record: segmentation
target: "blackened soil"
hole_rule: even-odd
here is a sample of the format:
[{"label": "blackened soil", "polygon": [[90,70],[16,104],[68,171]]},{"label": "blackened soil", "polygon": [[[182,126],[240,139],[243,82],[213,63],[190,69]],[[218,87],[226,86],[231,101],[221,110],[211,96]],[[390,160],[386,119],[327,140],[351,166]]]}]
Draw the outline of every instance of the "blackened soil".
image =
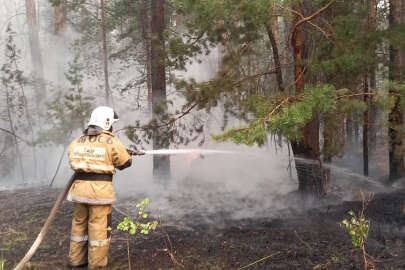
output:
[{"label": "blackened soil", "polygon": [[[342,202],[333,206],[326,206],[285,214],[281,212],[277,217],[236,220],[228,220],[227,226],[218,227],[196,222],[192,228],[186,229],[175,226],[168,226],[163,222],[156,231],[145,237],[131,238],[129,251],[132,269],[271,269],[364,269],[362,252],[352,247],[350,237],[338,224],[346,217],[349,210],[359,211],[362,206],[361,202]],[[25,190],[0,192],[0,263],[5,260],[5,269],[11,269],[24,255],[32,243],[44,222],[60,190],[52,189],[31,189]],[[405,219],[402,214],[402,209],[405,203],[405,190],[396,192],[376,195],[368,207],[366,213],[371,222],[371,229],[366,248],[373,261],[374,269],[405,269]],[[72,204],[65,202],[43,243],[26,269],[70,269],[66,267],[72,211]],[[110,261],[108,269],[128,269],[127,242],[125,233],[113,230],[113,238],[109,257]],[[119,212],[113,211],[113,229],[123,217]],[[197,213],[195,217],[189,216],[190,222],[199,220]]]}]

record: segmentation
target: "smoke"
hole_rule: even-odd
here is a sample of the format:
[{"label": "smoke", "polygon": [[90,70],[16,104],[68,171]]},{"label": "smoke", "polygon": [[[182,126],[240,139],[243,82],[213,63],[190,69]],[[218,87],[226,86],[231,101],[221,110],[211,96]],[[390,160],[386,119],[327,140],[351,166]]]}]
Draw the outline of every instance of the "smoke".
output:
[{"label": "smoke", "polygon": [[151,198],[151,208],[152,214],[161,216],[168,222],[184,223],[184,227],[188,223],[193,223],[189,219],[201,218],[205,222],[218,224],[227,219],[266,216],[276,210],[289,207],[281,197],[297,189],[297,183],[290,176],[286,166],[288,162],[288,154],[285,147],[277,152],[268,148],[264,149],[253,147],[211,143],[210,147],[227,152],[223,154],[208,155],[202,156],[191,153],[187,155],[177,155],[171,157],[172,171],[172,179],[168,180],[154,181],[151,175],[144,171],[145,163],[151,163],[151,158],[147,156],[135,157],[133,167],[128,170],[117,175],[115,182],[117,192],[120,199],[117,206],[130,211],[134,210],[134,202],[145,197]]},{"label": "smoke", "polygon": [[[172,179],[152,179],[152,156],[147,155],[133,158],[133,166],[123,171],[118,171],[114,179],[114,184],[119,201],[117,206],[135,214],[135,203],[146,197],[151,197],[151,214],[161,216],[169,223],[190,227],[189,220],[198,217],[204,222],[219,224],[227,219],[238,219],[252,217],[266,217],[278,215],[280,210],[301,207],[292,197],[298,186],[293,165],[289,168],[291,158],[286,143],[277,149],[272,145],[267,145],[263,148],[239,146],[229,143],[218,143],[211,140],[209,134],[221,132],[223,109],[219,106],[204,116],[206,123],[205,133],[207,140],[200,153],[195,153],[196,144],[190,144],[182,151],[188,154],[171,156],[171,165]],[[47,0],[38,1],[40,8],[40,17],[40,41],[46,80],[54,85],[63,84],[62,88],[54,87],[58,91],[67,87],[63,75],[74,56],[70,48],[71,43],[80,36],[68,25],[62,37],[55,37],[52,32],[52,9]],[[115,128],[117,130],[137,120],[144,122],[149,121],[149,113],[141,109],[145,106],[145,99],[139,98],[138,91],[142,97],[146,89],[137,89],[133,92],[119,93],[119,89],[127,82],[140,75],[136,67],[121,70],[119,62],[110,61],[111,84],[113,88],[115,108],[121,119]],[[69,167],[66,153],[62,155],[64,146],[49,145],[38,149],[39,163],[37,176],[29,173],[24,181],[16,174],[7,181],[1,180],[0,189],[11,189],[31,186],[35,187],[48,184],[55,172],[60,158],[63,158],[54,186],[63,187],[73,171]],[[21,50],[21,68],[29,74],[32,70],[30,59],[26,22],[24,0],[0,0],[0,28],[1,34],[0,45],[4,45],[5,27],[11,21],[17,34],[17,45]],[[353,198],[350,187],[360,188],[371,187],[375,190],[384,190],[384,188],[368,179],[336,166],[331,168],[330,190],[344,199]],[[188,65],[186,72],[174,72],[175,77],[194,78],[198,81],[205,81],[213,77],[220,64],[220,54],[217,47],[208,55],[199,57],[202,62]],[[92,77],[86,76],[84,86],[85,91],[96,98],[95,105],[104,105],[102,73]],[[175,105],[170,111],[180,108],[185,101],[169,84],[169,97]],[[32,172],[32,158],[27,153],[23,160],[27,170]],[[127,146],[131,142],[118,132],[117,137]],[[100,62],[95,58],[94,62],[88,63],[88,67],[96,69]],[[229,119],[229,126],[244,124],[236,119]],[[81,134],[77,129],[69,139],[70,141]],[[207,155],[207,149],[218,151],[213,155]],[[3,48],[0,46],[0,61],[3,61]],[[31,90],[31,99],[35,93]],[[90,44],[96,48],[98,44]],[[137,107],[139,99],[141,104]]]}]

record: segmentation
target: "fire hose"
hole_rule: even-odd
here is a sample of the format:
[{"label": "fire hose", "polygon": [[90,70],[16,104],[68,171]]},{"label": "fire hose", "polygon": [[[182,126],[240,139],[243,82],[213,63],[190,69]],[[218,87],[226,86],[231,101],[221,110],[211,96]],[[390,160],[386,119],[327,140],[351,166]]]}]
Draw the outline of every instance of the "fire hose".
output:
[{"label": "fire hose", "polygon": [[68,182],[63,190],[59,195],[46,221],[36,239],[24,257],[18,264],[14,269],[15,270],[22,270],[27,262],[30,261],[30,260],[37,250],[49,229],[49,228],[53,221],[55,217],[57,212],[59,209],[69,190],[74,180],[74,173],[70,178]]},{"label": "fire hose", "polygon": [[[17,265],[13,270],[22,270],[27,262],[29,262],[39,247],[42,242],[52,223],[56,216],[57,212],[71,187],[75,179],[75,173],[70,178],[65,187],[59,195],[51,211],[40,232],[32,245],[21,261]],[[142,151],[131,150],[127,150],[130,155],[142,155],[146,153]]]}]

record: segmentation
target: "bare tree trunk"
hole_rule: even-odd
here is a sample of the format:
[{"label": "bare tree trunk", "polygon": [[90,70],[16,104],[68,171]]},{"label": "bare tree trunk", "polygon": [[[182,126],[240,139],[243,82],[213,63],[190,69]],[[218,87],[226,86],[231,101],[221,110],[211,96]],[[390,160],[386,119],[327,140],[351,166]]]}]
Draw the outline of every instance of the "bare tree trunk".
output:
[{"label": "bare tree trunk", "polygon": [[354,120],[352,124],[354,132],[354,141],[357,143],[359,139],[360,135],[360,130],[359,123],[361,120],[361,115],[359,110],[356,110],[352,115],[352,119]]},{"label": "bare tree trunk", "polygon": [[[151,12],[152,16],[151,21],[151,68],[152,90],[152,111],[153,118],[158,122],[165,119],[163,119],[167,113],[166,94],[165,62],[166,56],[165,50],[164,31],[165,27],[164,8],[165,0],[151,0]],[[160,155],[154,155],[153,160],[153,174],[156,179],[170,178],[170,157],[166,155],[158,156]],[[153,149],[168,148],[170,143],[167,139],[164,133],[164,128],[153,130]]]},{"label": "bare tree trunk", "polygon": [[[64,7],[62,3],[54,8],[54,33],[57,38],[57,46],[59,50],[62,50],[64,45],[64,40],[63,42],[62,36],[65,30],[66,22],[66,12]],[[59,86],[63,86],[64,76],[64,71],[63,64],[60,59],[59,57],[57,60],[56,58],[57,64],[57,82]],[[59,88],[61,92],[62,87],[59,87]]]},{"label": "bare tree trunk", "polygon": [[[305,126],[302,131],[303,135],[301,141],[291,141],[292,150],[294,155],[299,185],[299,191],[303,194],[309,194],[315,197],[323,197],[326,193],[326,180],[325,173],[322,167],[320,159],[319,132],[319,120],[315,115],[314,119]],[[308,58],[307,45],[308,39],[305,39],[301,26],[293,32],[291,41],[294,51],[296,92],[301,93],[304,89],[304,71],[303,62]],[[298,14],[303,14],[301,4],[295,4],[294,9]]]},{"label": "bare tree trunk", "polygon": [[[373,97],[370,98],[369,117],[369,121],[372,125],[369,125],[369,145],[371,152],[376,149],[377,132],[377,128],[375,124],[377,120],[378,109],[376,105],[373,101]],[[367,0],[368,16],[368,25],[369,29],[375,30],[377,26],[377,0]],[[376,72],[373,67],[369,72],[369,89],[372,91],[376,91]],[[371,48],[371,53],[375,54],[376,48]]]},{"label": "bare tree trunk", "polygon": [[267,24],[266,25],[266,29],[272,48],[274,62],[276,70],[276,76],[279,90],[282,91],[284,91],[284,89],[282,73],[281,65],[279,55],[278,47],[277,42],[273,33],[272,28],[271,30],[271,25]]},{"label": "bare tree trunk", "polygon": [[346,128],[346,136],[347,142],[349,146],[353,143],[353,115],[351,112],[346,118],[345,126]]},{"label": "bare tree trunk", "polygon": [[[369,146],[371,155],[376,149],[377,139],[377,135],[378,127],[377,129],[378,113],[378,108],[374,101],[373,100],[373,95],[372,97],[371,95],[369,105],[370,103],[369,110],[369,123],[370,121],[369,130]],[[374,70],[373,70],[369,73],[370,79],[369,87],[370,91],[375,92],[377,87],[376,84],[376,74]]]},{"label": "bare tree trunk", "polygon": [[[389,178],[392,182],[404,176],[405,176],[405,166],[403,156],[403,132],[404,126],[403,119],[403,115],[400,104],[401,102],[398,89],[390,89],[390,94],[395,94],[395,104],[390,113],[389,114],[389,132],[388,130],[389,138]],[[391,45],[390,48],[389,77],[390,81],[402,82],[404,78],[404,69],[405,65],[404,52]],[[393,27],[404,24],[405,14],[404,15],[405,4],[405,0],[390,0],[390,15],[389,17],[390,27]]]},{"label": "bare tree trunk", "polygon": [[149,23],[150,19],[148,7],[148,0],[143,0],[142,4],[141,5],[141,12],[140,16],[141,18],[142,34],[143,38],[144,48],[146,59],[145,64],[145,68],[147,87],[147,94],[148,108],[151,112],[152,108],[152,91],[151,68],[151,47],[150,32],[151,32]]},{"label": "bare tree trunk", "polygon": [[[369,171],[369,160],[368,141],[368,135],[369,115],[369,110],[367,106],[367,108],[363,114],[363,174],[368,177]],[[368,81],[368,77],[366,74],[364,77],[364,93],[367,93],[369,90]],[[363,99],[364,103],[368,106],[370,105],[369,103],[369,99],[367,94],[363,94]]]},{"label": "bare tree trunk", "polygon": [[[373,67],[369,67],[364,78],[364,91],[363,100],[367,107],[363,114],[363,174],[368,177],[369,173],[369,138],[374,136],[370,136],[370,131],[376,132],[375,127],[374,130],[370,128],[370,122],[372,121],[370,116],[375,115],[374,110],[376,110],[375,106],[372,106],[372,102],[370,102],[370,97],[365,93],[370,92],[370,87],[375,90],[375,71]],[[376,26],[376,19],[377,5],[376,0],[366,0],[365,4],[367,8],[368,12],[367,23],[367,31],[374,31]],[[374,56],[376,49],[374,46],[370,46],[369,50],[369,54]],[[370,79],[370,86],[369,83],[369,77]],[[375,139],[374,142],[375,145]],[[370,144],[373,145],[373,143]]]},{"label": "bare tree trunk", "polygon": [[145,42],[146,48],[146,67],[145,67],[147,74],[147,83],[148,95],[147,93],[148,106],[149,110],[152,110],[152,90],[151,67],[151,57],[150,40],[146,40]]},{"label": "bare tree trunk", "polygon": [[36,101],[38,107],[45,100],[46,96],[46,91],[44,82],[43,65],[40,48],[39,37],[39,28],[37,22],[36,9],[35,4],[35,0],[26,0],[26,13],[29,29],[29,40],[31,52],[31,62],[32,60],[33,73],[35,77]]},{"label": "bare tree trunk", "polygon": [[112,101],[111,98],[111,93],[109,81],[108,68],[108,57],[107,38],[107,34],[105,16],[105,5],[104,0],[100,0],[101,10],[101,19],[102,37],[103,57],[104,76],[105,84],[105,101],[107,105],[110,105]]},{"label": "bare tree trunk", "polygon": [[64,32],[66,24],[66,13],[62,3],[54,8],[54,31],[55,35],[60,35]]}]

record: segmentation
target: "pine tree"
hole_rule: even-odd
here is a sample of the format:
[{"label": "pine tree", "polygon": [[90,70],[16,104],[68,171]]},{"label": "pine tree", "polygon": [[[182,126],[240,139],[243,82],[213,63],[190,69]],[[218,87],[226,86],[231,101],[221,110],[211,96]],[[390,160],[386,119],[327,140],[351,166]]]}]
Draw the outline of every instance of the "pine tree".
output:
[{"label": "pine tree", "polygon": [[[22,179],[25,180],[25,172],[22,158],[21,145],[17,133],[25,132],[27,131],[23,124],[24,123],[23,119],[26,107],[27,106],[25,97],[20,89],[25,79],[22,72],[16,65],[17,60],[19,57],[19,53],[14,42],[14,38],[15,32],[13,32],[10,25],[8,25],[7,32],[8,36],[6,42],[5,55],[6,61],[2,66],[0,70],[0,77],[2,85],[2,92],[3,104],[5,104],[5,109],[1,112],[2,120],[8,122],[10,132],[15,135],[12,138],[12,144],[14,148],[14,153],[8,153],[8,159],[13,160],[12,156],[16,156],[17,162]],[[13,167],[14,163],[9,164],[9,166]]]},{"label": "pine tree", "polygon": [[[204,2],[178,0],[177,7],[184,15],[188,31],[182,43],[176,45],[173,56],[179,63],[187,61],[196,54],[215,46],[228,46],[222,69],[215,78],[207,82],[197,83],[193,80],[185,81],[178,81],[177,87],[183,90],[188,101],[198,103],[200,108],[209,109],[219,103],[224,104],[227,113],[250,122],[247,126],[231,129],[214,138],[221,140],[229,138],[238,143],[257,144],[261,145],[265,142],[269,132],[275,132],[289,139],[293,148],[299,181],[299,190],[321,196],[327,192],[325,184],[325,172],[322,167],[322,155],[326,161],[331,161],[332,157],[341,153],[345,144],[344,127],[344,119],[348,124],[361,113],[366,112],[368,103],[367,95],[376,96],[376,101],[383,98],[366,88],[366,93],[358,93],[357,89],[364,86],[365,78],[380,63],[385,61],[372,50],[382,43],[384,35],[380,29],[368,27],[368,13],[367,6],[360,2],[350,1],[309,1],[277,2],[270,5],[265,1],[254,1],[248,2],[235,0]],[[250,82],[254,81],[258,82],[271,74],[277,75],[278,89],[282,89],[280,85],[280,75],[268,70],[268,66],[256,64],[257,68],[247,73],[241,73],[247,65],[244,60],[262,51],[276,62],[277,54],[270,57],[275,51],[268,25],[275,13],[286,18],[295,17],[296,21],[285,35],[291,37],[294,58],[295,94],[290,85],[284,95],[275,90],[276,85],[270,83],[262,88],[258,87],[253,90]],[[266,32],[269,36],[270,46],[260,46]],[[321,107],[322,103],[331,105],[328,109]],[[261,57],[255,63],[262,63],[265,58]],[[273,51],[265,50],[273,45]]]},{"label": "pine tree", "polygon": [[87,122],[91,114],[93,97],[88,94],[84,90],[82,85],[84,68],[81,62],[81,57],[77,48],[75,48],[75,56],[72,62],[69,63],[69,68],[65,75],[66,78],[70,85],[65,94],[63,91],[57,91],[52,101],[47,104],[47,118],[49,123],[51,123],[47,130],[42,132],[40,143],[53,143],[63,145],[65,145],[73,131],[78,130],[84,130],[87,126]]}]

